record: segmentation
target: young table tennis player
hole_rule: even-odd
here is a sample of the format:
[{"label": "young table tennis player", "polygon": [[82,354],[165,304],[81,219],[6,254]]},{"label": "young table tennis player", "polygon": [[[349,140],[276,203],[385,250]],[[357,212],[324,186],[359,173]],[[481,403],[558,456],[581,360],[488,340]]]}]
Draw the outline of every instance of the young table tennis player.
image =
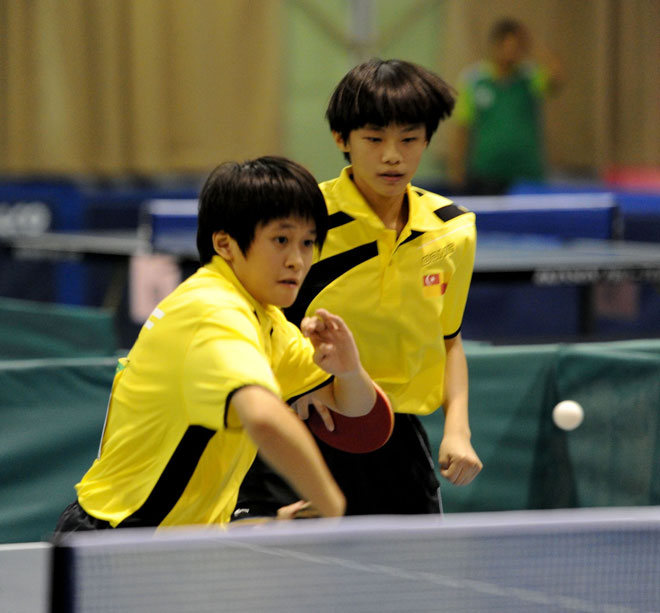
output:
[{"label": "young table tennis player", "polygon": [[227,523],[235,505],[238,488],[258,449],[323,516],[343,515],[346,500],[328,470],[307,427],[282,400],[311,392],[313,398],[348,415],[359,416],[389,404],[362,368],[354,339],[342,319],[322,309],[301,323],[302,331],[286,320],[279,307],[291,306],[311,265],[315,249],[322,247],[327,230],[327,213],[323,197],[312,175],[299,165],[283,158],[267,157],[245,162],[222,164],[211,173],[200,195],[197,242],[202,267],[159,304],[143,327],[136,342],[115,375],[98,457],[77,486],[77,500],[63,512],[55,533],[105,528]]},{"label": "young table tennis player", "polygon": [[[440,77],[417,65],[400,60],[371,60],[352,69],[334,89],[326,114],[336,144],[351,164],[336,179],[320,184],[330,216],[328,237],[293,306],[285,312],[292,321],[299,322],[303,315],[321,307],[340,314],[354,333],[364,367],[390,398],[395,414],[394,430],[387,444],[372,452],[360,454],[343,452],[319,440],[319,445],[331,471],[347,498],[347,514],[411,514],[440,512],[439,486],[428,438],[418,416],[428,415],[442,406],[445,416],[444,434],[438,454],[441,475],[457,486],[470,483],[483,467],[469,439],[467,366],[460,331],[473,267],[476,236],[474,215],[440,196],[410,185],[424,152],[440,121],[449,116],[455,103],[452,90]],[[266,515],[290,517],[302,504],[294,493],[258,456],[241,487],[234,520]]]}]

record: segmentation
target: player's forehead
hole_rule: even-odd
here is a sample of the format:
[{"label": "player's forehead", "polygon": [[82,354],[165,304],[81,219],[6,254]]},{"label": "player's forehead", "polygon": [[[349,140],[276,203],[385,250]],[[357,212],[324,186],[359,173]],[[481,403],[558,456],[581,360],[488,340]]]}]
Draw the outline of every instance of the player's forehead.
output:
[{"label": "player's forehead", "polygon": [[392,122],[385,125],[381,125],[372,123],[368,123],[357,129],[361,129],[366,131],[379,132],[386,133],[384,132],[397,133],[412,133],[425,130],[425,125],[422,123],[404,123]]},{"label": "player's forehead", "polygon": [[257,232],[286,232],[293,231],[312,235],[316,236],[316,225],[314,221],[311,217],[306,217],[294,215],[284,217],[276,218],[260,224],[257,228]]}]

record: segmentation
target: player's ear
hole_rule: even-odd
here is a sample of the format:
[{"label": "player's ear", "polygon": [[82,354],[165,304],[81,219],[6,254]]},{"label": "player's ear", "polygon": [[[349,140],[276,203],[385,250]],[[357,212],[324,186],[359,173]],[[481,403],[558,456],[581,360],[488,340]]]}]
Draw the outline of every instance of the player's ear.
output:
[{"label": "player's ear", "polygon": [[347,142],[344,139],[341,133],[333,130],[332,134],[336,145],[343,153],[350,153],[350,149]]},{"label": "player's ear", "polygon": [[231,237],[224,231],[218,231],[212,234],[212,240],[215,252],[228,262],[233,261],[232,241]]}]

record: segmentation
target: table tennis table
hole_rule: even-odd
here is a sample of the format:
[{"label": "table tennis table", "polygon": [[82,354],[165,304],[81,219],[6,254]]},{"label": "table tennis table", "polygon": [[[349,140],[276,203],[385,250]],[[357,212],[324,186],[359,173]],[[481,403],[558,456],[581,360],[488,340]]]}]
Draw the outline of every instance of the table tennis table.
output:
[{"label": "table tennis table", "polygon": [[[530,282],[537,285],[579,285],[626,280],[655,283],[660,281],[660,243],[627,242],[615,239],[616,213],[607,193],[585,199],[578,196],[558,197],[554,195],[456,198],[456,202],[476,211],[478,227],[484,217],[490,219],[478,233],[474,280],[498,282]],[[142,224],[135,230],[58,232],[0,238],[0,242],[17,257],[74,258],[124,258],[152,253],[170,254],[183,262],[192,263],[197,260],[196,239],[197,200],[157,200],[146,203]]]},{"label": "table tennis table", "polygon": [[[474,271],[475,281],[524,281],[540,285],[583,284],[629,280],[641,282],[660,282],[660,243],[647,243],[592,239],[567,239],[498,233],[479,235]],[[0,239],[0,243],[16,257],[27,258],[83,259],[104,258],[124,259],[136,255],[159,253],[172,255],[184,262],[195,262],[197,258],[194,232],[163,233],[153,240],[135,231],[82,231],[78,232],[49,232],[36,236],[5,237]]]},{"label": "table tennis table", "polygon": [[184,529],[161,532],[130,530],[73,533],[55,548],[54,559],[54,611],[133,611],[154,610],[180,613],[218,610],[291,612],[512,611],[542,612],[567,611],[623,613],[657,611],[660,604],[660,515],[657,508],[643,508],[489,513],[439,516],[347,517],[340,520],[305,520],[233,527],[226,530]]}]

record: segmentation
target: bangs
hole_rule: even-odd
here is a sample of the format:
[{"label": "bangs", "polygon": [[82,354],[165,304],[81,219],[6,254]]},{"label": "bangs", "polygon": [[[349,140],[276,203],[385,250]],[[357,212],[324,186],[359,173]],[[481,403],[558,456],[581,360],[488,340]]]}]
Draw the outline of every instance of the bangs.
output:
[{"label": "bangs", "polygon": [[249,210],[252,217],[252,225],[266,224],[274,220],[291,217],[295,217],[313,222],[316,227],[317,239],[322,243],[326,233],[327,217],[327,207],[315,181],[311,182],[304,182],[294,175],[278,174],[261,175],[253,184],[252,188],[242,195],[243,211]]},{"label": "bangs", "polygon": [[425,96],[421,96],[411,83],[403,83],[393,88],[388,84],[379,84],[372,88],[368,87],[362,87],[355,100],[352,130],[368,124],[373,124],[379,126],[385,126],[392,123],[397,124],[426,124],[428,116],[433,112]]},{"label": "bangs", "polygon": [[220,165],[209,176],[199,197],[197,243],[201,264],[210,261],[215,254],[213,243],[213,233],[223,230],[235,240],[245,254],[253,240],[256,227],[278,219],[295,217],[313,222],[316,230],[316,244],[321,248],[327,232],[328,216],[324,198],[315,179],[306,168],[288,159],[275,156],[265,156],[242,163],[228,162]]},{"label": "bangs", "polygon": [[455,98],[451,89],[439,76],[414,64],[399,60],[384,61],[375,59],[354,68],[344,77],[333,93],[326,112],[331,130],[340,134],[346,142],[350,132],[369,124],[382,127],[392,124],[425,125],[426,137],[430,140],[440,121],[452,113]]}]

